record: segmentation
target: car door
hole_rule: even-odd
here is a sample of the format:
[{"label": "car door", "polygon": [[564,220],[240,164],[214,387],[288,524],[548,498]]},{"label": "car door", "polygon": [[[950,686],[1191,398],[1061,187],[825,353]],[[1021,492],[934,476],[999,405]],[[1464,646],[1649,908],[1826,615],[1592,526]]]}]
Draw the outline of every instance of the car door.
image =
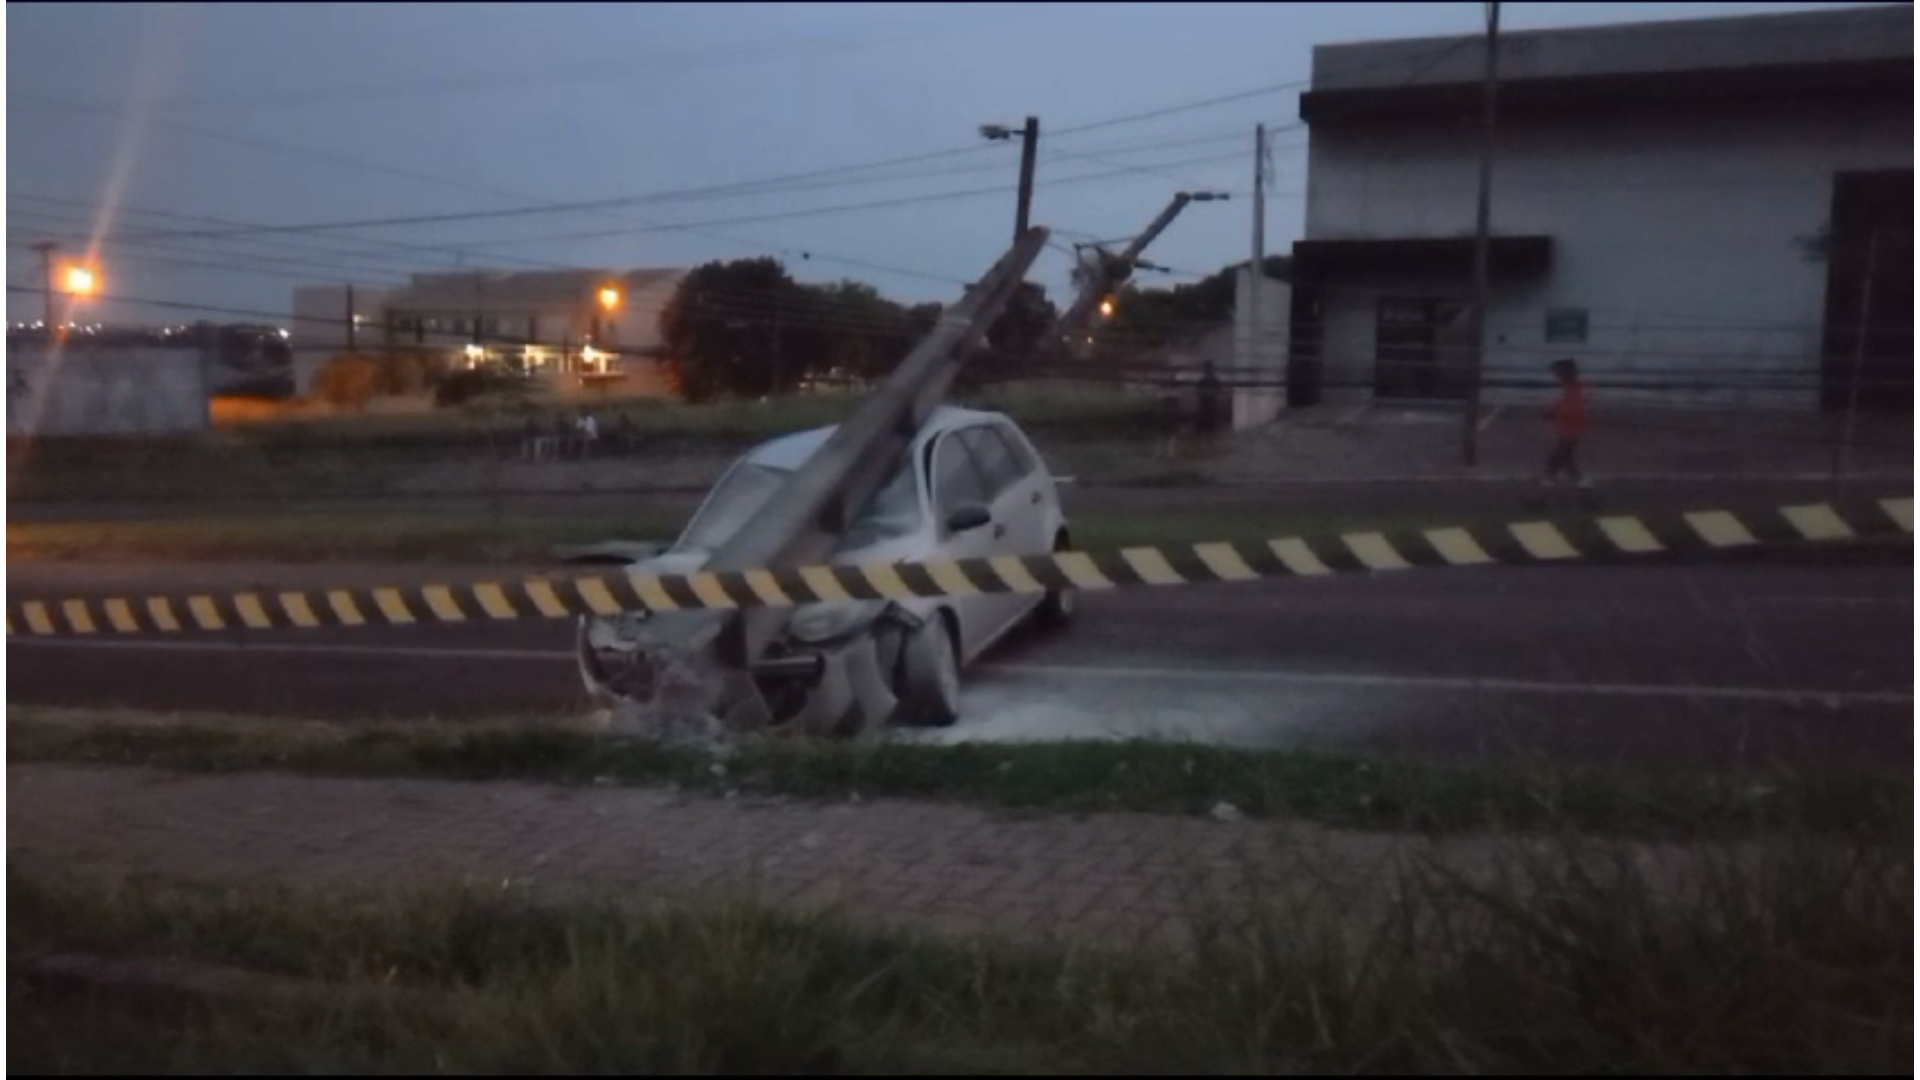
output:
[{"label": "car door", "polygon": [[1053,538],[1046,476],[1042,473],[1037,457],[1025,447],[1024,443],[1005,423],[992,423],[968,430],[972,446],[995,494],[996,520],[1005,525],[1006,533],[1002,538],[1006,553],[1020,555],[1042,555],[1051,552]]},{"label": "car door", "polygon": [[[1035,520],[1035,507],[1031,501],[1033,491],[1021,469],[1018,456],[994,423],[970,426],[961,432],[961,438],[971,452],[985,482],[993,521],[990,528],[991,554],[1018,556],[1044,554],[1048,547]],[[995,606],[993,634],[1025,614],[1041,597],[1036,594],[1010,593],[1001,596],[1005,603]]]},{"label": "car door", "polygon": [[[975,528],[955,531],[948,523],[956,511],[977,506],[994,514],[992,491],[973,453],[962,437],[962,429],[942,433],[933,445],[929,469],[931,497],[941,556],[958,559],[986,558],[1003,553],[1004,533],[996,538],[997,520]],[[959,616],[962,653],[971,658],[1005,623],[1015,603],[1005,593],[982,593],[974,596],[953,598],[951,608]]]}]

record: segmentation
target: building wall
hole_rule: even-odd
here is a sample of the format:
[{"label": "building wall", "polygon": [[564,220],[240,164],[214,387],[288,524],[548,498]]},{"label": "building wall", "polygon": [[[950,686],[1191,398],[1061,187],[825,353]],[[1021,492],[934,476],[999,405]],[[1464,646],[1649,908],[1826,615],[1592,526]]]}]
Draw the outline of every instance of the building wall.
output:
[{"label": "building wall", "polygon": [[[1553,269],[1540,281],[1498,287],[1490,314],[1489,372],[1539,374],[1550,356],[1574,355],[1603,379],[1711,383],[1718,388],[1686,393],[1641,390],[1621,395],[1668,401],[1707,400],[1811,407],[1816,399],[1826,268],[1808,261],[1794,242],[1827,220],[1836,170],[1913,167],[1911,111],[1847,112],[1801,108],[1758,115],[1581,116],[1579,123],[1502,125],[1492,188],[1492,227],[1496,235],[1544,234],[1553,238]],[[1471,128],[1402,122],[1390,124],[1322,124],[1311,130],[1306,230],[1307,239],[1461,237],[1473,235],[1478,175],[1477,141]],[[1366,397],[1374,365],[1374,319],[1379,298],[1396,295],[1467,296],[1467,281],[1333,281],[1322,294],[1326,398]],[[1586,344],[1547,344],[1543,327],[1548,308],[1584,309],[1590,325]]]},{"label": "building wall", "polygon": [[[1291,291],[1287,283],[1267,278],[1249,266],[1242,268],[1235,278],[1235,318],[1232,337],[1233,361],[1232,427],[1237,430],[1275,421],[1286,405],[1287,360]],[[1259,304],[1252,303],[1254,289],[1259,289]]]},{"label": "building wall", "polygon": [[6,352],[8,436],[162,434],[201,431],[209,425],[204,353],[194,347],[70,345],[52,354],[41,344],[10,343]]}]

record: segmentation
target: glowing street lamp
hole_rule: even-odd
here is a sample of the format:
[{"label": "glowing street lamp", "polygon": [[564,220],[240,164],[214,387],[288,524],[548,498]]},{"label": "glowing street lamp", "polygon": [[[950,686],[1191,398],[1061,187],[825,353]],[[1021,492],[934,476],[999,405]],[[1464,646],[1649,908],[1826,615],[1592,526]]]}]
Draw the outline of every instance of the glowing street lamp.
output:
[{"label": "glowing street lamp", "polygon": [[66,268],[63,278],[65,290],[72,295],[86,296],[94,294],[97,282],[96,276],[92,270],[84,266],[74,265]]},{"label": "glowing street lamp", "polygon": [[619,307],[622,297],[619,289],[613,286],[603,286],[598,293],[598,299],[601,307],[609,312]]}]

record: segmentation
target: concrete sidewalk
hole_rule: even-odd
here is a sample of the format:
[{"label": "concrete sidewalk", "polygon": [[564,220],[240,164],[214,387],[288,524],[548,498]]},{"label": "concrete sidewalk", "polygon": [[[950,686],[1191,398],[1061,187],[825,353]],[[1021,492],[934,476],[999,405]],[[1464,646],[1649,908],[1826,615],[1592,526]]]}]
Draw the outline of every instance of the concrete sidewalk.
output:
[{"label": "concrete sidewalk", "polygon": [[[1477,434],[1481,464],[1473,470],[1463,466],[1463,424],[1458,406],[1321,406],[1284,414],[1278,422],[1242,432],[1192,455],[1193,470],[1218,483],[1309,481],[1368,484],[1421,481],[1531,479],[1538,475],[1551,441],[1543,401],[1538,406],[1493,406],[1483,410]],[[1602,482],[1624,478],[1656,480],[1823,478],[1836,471],[1836,448],[1850,444],[1846,464],[1849,475],[1912,475],[1914,456],[1912,415],[1862,415],[1849,432],[1842,417],[1816,413],[1718,412],[1605,406],[1598,400],[1581,450],[1583,467]]]},{"label": "concrete sidewalk", "polygon": [[396,887],[463,884],[566,892],[580,886],[617,886],[643,898],[675,898],[743,888],[765,902],[950,933],[1176,943],[1195,902],[1229,900],[1257,880],[1287,901],[1313,903],[1325,919],[1390,910],[1397,871],[1413,859],[1434,857],[1478,880],[1497,866],[1495,841],[1468,838],[1440,841],[1267,822],[1127,815],[1017,817],[961,806],[895,800],[806,803],[787,799],[717,798],[631,788],[573,788],[514,783],[321,779],[269,774],[189,776],[147,770],[36,765],[8,766],[8,864],[26,869],[92,870],[209,880]]}]

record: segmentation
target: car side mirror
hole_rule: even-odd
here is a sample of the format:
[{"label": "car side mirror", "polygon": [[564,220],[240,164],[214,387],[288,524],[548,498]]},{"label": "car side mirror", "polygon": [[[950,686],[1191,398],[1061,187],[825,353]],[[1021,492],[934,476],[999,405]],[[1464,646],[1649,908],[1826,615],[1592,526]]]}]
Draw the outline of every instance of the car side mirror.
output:
[{"label": "car side mirror", "polygon": [[990,511],[985,506],[969,505],[955,510],[947,519],[947,524],[950,531],[957,534],[982,527],[990,523],[992,519]]}]

